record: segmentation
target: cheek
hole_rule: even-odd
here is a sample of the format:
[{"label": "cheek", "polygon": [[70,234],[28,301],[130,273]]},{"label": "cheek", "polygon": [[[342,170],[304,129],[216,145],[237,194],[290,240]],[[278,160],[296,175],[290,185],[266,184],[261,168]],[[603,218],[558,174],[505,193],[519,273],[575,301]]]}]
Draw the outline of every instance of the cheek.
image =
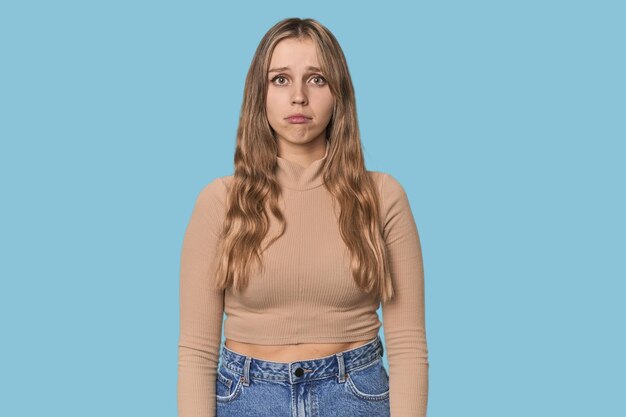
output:
[{"label": "cheek", "polygon": [[334,99],[332,95],[330,94],[326,94],[319,97],[319,110],[320,114],[324,114],[329,119],[332,115],[334,104]]},{"label": "cheek", "polygon": [[270,117],[279,112],[279,110],[278,105],[279,101],[275,95],[269,92],[266,98],[266,112],[269,117],[270,115]]}]

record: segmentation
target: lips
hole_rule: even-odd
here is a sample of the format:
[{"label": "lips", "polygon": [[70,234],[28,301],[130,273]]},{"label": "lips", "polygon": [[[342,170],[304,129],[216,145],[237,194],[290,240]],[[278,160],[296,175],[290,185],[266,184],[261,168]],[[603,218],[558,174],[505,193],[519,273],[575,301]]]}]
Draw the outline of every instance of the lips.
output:
[{"label": "lips", "polygon": [[293,123],[305,123],[310,122],[311,118],[305,115],[300,113],[296,113],[289,116],[285,118],[288,122]]}]

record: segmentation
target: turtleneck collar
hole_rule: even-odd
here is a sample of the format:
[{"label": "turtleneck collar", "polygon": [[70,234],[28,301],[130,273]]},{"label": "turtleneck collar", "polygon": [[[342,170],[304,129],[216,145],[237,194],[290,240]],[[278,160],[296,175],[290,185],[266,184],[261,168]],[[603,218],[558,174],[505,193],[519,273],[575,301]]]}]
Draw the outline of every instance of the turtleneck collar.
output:
[{"label": "turtleneck collar", "polygon": [[283,186],[287,188],[299,190],[308,190],[319,186],[323,184],[323,167],[327,157],[329,149],[329,141],[326,140],[325,154],[322,158],[315,160],[308,166],[304,167],[294,162],[276,155],[277,163],[276,174],[278,182]]}]

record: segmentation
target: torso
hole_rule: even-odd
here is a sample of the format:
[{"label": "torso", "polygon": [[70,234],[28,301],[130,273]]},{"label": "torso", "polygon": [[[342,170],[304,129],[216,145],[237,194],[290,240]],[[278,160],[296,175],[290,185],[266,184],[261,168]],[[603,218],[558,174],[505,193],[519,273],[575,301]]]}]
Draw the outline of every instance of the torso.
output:
[{"label": "torso", "polygon": [[259,359],[277,362],[291,362],[309,359],[315,359],[331,355],[339,352],[356,348],[372,341],[368,340],[340,343],[312,344],[282,345],[260,345],[241,342],[226,339],[225,346],[229,349],[237,353]]}]

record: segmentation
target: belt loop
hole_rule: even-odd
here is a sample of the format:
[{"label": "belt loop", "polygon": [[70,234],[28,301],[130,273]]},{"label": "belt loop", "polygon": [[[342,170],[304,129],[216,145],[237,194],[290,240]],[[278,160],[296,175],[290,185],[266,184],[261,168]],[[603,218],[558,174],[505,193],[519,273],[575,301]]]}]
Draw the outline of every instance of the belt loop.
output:
[{"label": "belt loop", "polygon": [[253,359],[249,356],[246,356],[243,369],[243,385],[247,387],[248,386],[250,385],[250,377],[249,373],[251,361]]},{"label": "belt loop", "polygon": [[339,383],[344,383],[346,378],[345,377],[345,365],[343,356],[343,352],[339,352],[335,354],[338,362],[339,370],[338,379]]}]

